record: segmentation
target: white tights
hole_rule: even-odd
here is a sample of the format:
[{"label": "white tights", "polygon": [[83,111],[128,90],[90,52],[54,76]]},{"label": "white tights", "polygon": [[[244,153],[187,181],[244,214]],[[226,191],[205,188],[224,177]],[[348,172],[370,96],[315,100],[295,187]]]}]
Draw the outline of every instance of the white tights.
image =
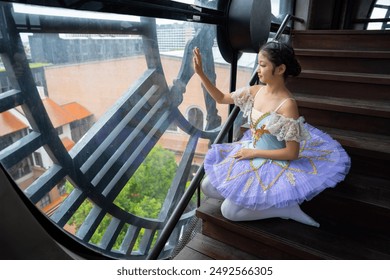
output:
[{"label": "white tights", "polygon": [[201,189],[205,195],[212,198],[224,200],[221,206],[221,211],[223,216],[227,219],[233,221],[247,221],[256,220],[279,217],[285,219],[291,219],[304,224],[316,227],[320,226],[318,222],[313,219],[302,211],[298,204],[291,206],[283,208],[277,208],[273,207],[259,211],[246,208],[240,206],[232,202],[232,201],[221,196],[213,185],[209,182],[208,177],[205,177],[201,184]]}]

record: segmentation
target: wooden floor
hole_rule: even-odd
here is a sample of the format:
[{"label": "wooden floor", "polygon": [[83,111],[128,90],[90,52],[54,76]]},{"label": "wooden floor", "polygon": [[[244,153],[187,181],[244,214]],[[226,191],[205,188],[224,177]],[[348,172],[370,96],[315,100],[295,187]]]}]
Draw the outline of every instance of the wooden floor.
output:
[{"label": "wooden floor", "polygon": [[205,235],[198,233],[186,246],[174,259],[177,260],[190,260],[188,259],[197,260],[255,260],[260,258],[244,252],[239,250],[238,249],[218,241]]},{"label": "wooden floor", "polygon": [[390,237],[380,234],[348,226],[347,229],[343,229],[320,217],[321,228],[317,228],[301,224],[294,221],[275,218],[252,222],[231,222],[223,218],[220,212],[220,201],[208,198],[197,211],[197,215],[202,221],[202,231],[196,235],[174,259],[179,260],[240,260],[263,259],[351,259],[390,259]]}]

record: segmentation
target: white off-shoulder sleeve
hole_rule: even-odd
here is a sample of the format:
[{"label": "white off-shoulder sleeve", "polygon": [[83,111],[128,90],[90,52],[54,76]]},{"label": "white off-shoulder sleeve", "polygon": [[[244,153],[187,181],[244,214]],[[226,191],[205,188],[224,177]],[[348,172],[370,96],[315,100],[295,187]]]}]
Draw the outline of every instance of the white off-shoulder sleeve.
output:
[{"label": "white off-shoulder sleeve", "polygon": [[245,87],[242,87],[231,93],[231,96],[234,101],[234,104],[238,106],[241,110],[243,113],[243,117],[247,117],[249,115],[253,105],[254,99],[255,98],[251,95],[249,86]]},{"label": "white off-shoulder sleeve", "polygon": [[309,138],[309,134],[304,127],[304,119],[301,115],[298,119],[288,118],[278,113],[272,112],[268,123],[266,127],[269,132],[273,135],[276,136],[279,141],[294,141],[299,142],[308,138]]}]

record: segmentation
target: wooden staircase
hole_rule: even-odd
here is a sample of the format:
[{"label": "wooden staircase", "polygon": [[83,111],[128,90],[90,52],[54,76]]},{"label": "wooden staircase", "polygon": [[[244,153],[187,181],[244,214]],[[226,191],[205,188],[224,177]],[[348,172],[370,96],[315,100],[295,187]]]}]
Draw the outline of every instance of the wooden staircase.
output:
[{"label": "wooden staircase", "polygon": [[352,167],[346,179],[335,188],[326,190],[312,200],[302,204],[302,208],[321,224],[320,228],[313,228],[290,220],[272,219],[253,222],[230,222],[223,218],[220,211],[221,201],[207,199],[197,211],[197,215],[202,221],[202,232],[189,242],[186,248],[177,255],[176,259],[194,258],[203,259],[390,259],[390,80],[390,31],[367,31],[333,30],[331,31],[294,31],[292,40],[294,48],[304,70],[300,76],[288,82],[288,86],[297,99],[301,115],[305,116],[307,122],[329,133],[343,145],[351,158]]}]

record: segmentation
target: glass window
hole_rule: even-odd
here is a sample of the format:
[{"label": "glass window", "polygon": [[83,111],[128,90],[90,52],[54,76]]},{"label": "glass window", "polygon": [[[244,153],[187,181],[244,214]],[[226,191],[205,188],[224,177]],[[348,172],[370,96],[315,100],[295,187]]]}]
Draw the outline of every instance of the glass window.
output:
[{"label": "glass window", "polygon": [[[374,22],[370,22],[367,27],[367,29],[376,29],[389,30],[390,28],[390,8],[389,1],[387,0],[377,0],[373,8],[371,13],[370,18]],[[375,21],[375,20],[380,20],[376,22]],[[386,21],[381,21],[383,20],[388,20]]]},{"label": "glass window", "polygon": [[40,204],[40,208],[43,208],[47,206],[51,203],[51,199],[49,194],[47,194],[41,199]]},{"label": "glass window", "polygon": [[[227,118],[229,110],[228,106],[215,104],[194,74],[192,67],[192,48],[199,47],[204,58],[205,73],[224,93],[230,89],[230,66],[222,57],[216,41],[216,27],[209,24],[148,17],[80,11],[16,4],[14,8],[18,21],[18,27],[9,26],[20,33],[21,48],[14,51],[25,71],[14,79],[10,74],[15,66],[3,60],[4,68],[0,68],[0,82],[2,92],[19,89],[29,91],[10,112],[1,112],[0,120],[9,131],[0,135],[0,159],[22,189],[26,191],[37,206],[43,208],[51,203],[48,192],[56,189],[67,192],[63,200],[52,196],[56,206],[50,210],[51,219],[84,241],[82,233],[94,231],[95,246],[103,242],[106,231],[121,232],[115,243],[115,254],[140,256],[147,254],[148,244],[156,238],[161,221],[166,219],[203,161],[210,144]],[[238,62],[237,88],[247,86],[255,65],[257,54],[243,54]],[[179,2],[206,6],[216,2],[199,0]],[[279,9],[278,2],[272,1],[275,13]],[[185,226],[190,214],[179,224]],[[193,206],[186,210],[194,215]],[[112,253],[108,247],[106,254]],[[116,229],[120,224],[124,228]]]},{"label": "glass window", "polygon": [[42,157],[40,153],[38,152],[34,152],[34,165],[42,167],[44,167]]},{"label": "glass window", "polygon": [[59,195],[61,196],[65,194],[66,194],[66,189],[65,184],[60,184],[57,186]]},{"label": "glass window", "polygon": [[201,110],[201,109],[193,107],[194,108],[190,108],[188,112],[188,119],[189,123],[193,125],[195,127],[202,130],[203,128],[203,113]]}]

